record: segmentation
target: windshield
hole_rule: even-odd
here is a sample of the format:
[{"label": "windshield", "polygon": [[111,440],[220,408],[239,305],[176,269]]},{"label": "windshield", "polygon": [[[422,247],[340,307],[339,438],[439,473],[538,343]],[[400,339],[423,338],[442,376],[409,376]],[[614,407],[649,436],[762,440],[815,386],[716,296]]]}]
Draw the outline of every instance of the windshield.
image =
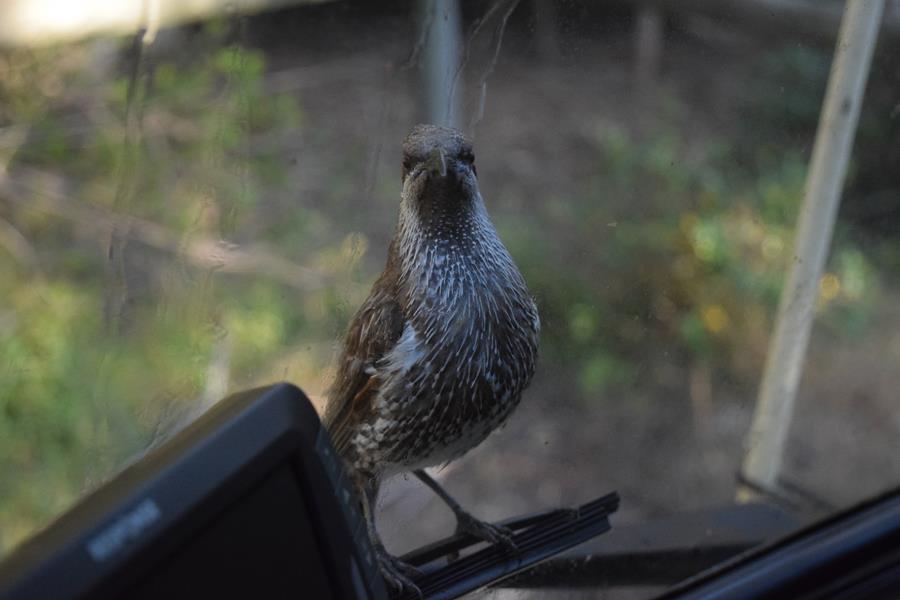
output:
[{"label": "windshield", "polygon": [[[66,2],[9,2],[0,7],[0,557],[145,451],[229,393],[286,379],[300,386],[323,412],[349,323],[384,267],[400,210],[403,140],[415,123],[452,124],[471,139],[480,192],[491,221],[533,296],[541,322],[537,368],[516,410],[485,442],[432,473],[471,513],[490,521],[582,503],[615,489],[622,498],[613,529],[682,523],[689,538],[718,511],[762,505],[767,525],[742,539],[751,546],[899,483],[894,447],[900,430],[895,391],[900,387],[900,241],[900,88],[894,49],[900,39],[900,10],[892,3],[862,25],[843,79],[831,68],[845,6],[842,2],[663,3],[562,1],[208,2],[202,7],[163,2],[92,2],[93,11],[71,15]],[[419,480],[400,474],[382,485],[377,519],[387,549],[400,554],[453,532],[453,515]],[[644,598],[706,565],[698,563],[664,578],[612,577],[583,585],[585,597],[612,588]],[[833,104],[843,138],[815,135],[832,86],[837,86]],[[567,585],[530,592],[543,597]]]}]

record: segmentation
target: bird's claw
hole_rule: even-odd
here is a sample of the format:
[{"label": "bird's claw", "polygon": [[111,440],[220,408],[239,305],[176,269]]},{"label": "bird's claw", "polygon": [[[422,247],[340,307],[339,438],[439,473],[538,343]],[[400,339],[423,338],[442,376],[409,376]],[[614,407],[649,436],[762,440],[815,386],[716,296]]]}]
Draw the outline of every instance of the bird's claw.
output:
[{"label": "bird's claw", "polygon": [[491,544],[502,546],[505,550],[511,553],[518,553],[518,548],[513,539],[513,531],[505,526],[492,524],[488,522],[480,520],[465,512],[461,512],[457,514],[457,522],[456,533],[466,533]]},{"label": "bird's claw", "polygon": [[420,599],[424,600],[424,596],[420,588],[414,583],[413,578],[421,577],[424,573],[419,569],[393,556],[382,547],[378,545],[376,552],[380,572],[387,585],[395,591],[395,597],[400,597],[406,592],[411,592]]}]

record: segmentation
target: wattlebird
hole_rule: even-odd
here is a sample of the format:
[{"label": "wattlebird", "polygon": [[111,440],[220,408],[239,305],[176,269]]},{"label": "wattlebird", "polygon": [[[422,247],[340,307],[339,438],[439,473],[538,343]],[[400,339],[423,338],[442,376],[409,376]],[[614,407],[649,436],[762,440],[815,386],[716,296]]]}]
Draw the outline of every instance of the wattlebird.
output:
[{"label": "wattlebird", "polygon": [[375,529],[374,508],[380,481],[396,473],[412,471],[447,503],[456,515],[458,531],[471,533],[486,541],[514,548],[508,529],[480,521],[468,513],[422,469],[448,463],[479,444],[509,417],[534,373],[540,325],[537,309],[522,277],[489,218],[479,188],[471,143],[456,129],[432,125],[416,125],[403,142],[402,188],[398,223],[388,251],[387,265],[349,325],[328,397],[324,420],[332,439],[354,480],[383,576],[392,586],[417,588],[411,582],[417,571],[386,552]]}]

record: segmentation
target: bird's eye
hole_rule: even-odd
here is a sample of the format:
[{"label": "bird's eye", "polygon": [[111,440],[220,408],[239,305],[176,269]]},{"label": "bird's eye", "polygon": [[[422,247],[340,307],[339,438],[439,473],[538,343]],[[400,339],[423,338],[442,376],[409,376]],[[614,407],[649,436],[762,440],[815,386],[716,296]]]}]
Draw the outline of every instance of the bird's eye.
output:
[{"label": "bird's eye", "polygon": [[475,158],[473,152],[470,150],[463,150],[460,154],[460,159],[471,166],[473,174],[477,176],[477,170],[474,163]]},{"label": "bird's eye", "polygon": [[402,178],[405,179],[407,175],[411,172],[414,166],[414,162],[412,158],[407,157],[403,159],[402,168]]}]

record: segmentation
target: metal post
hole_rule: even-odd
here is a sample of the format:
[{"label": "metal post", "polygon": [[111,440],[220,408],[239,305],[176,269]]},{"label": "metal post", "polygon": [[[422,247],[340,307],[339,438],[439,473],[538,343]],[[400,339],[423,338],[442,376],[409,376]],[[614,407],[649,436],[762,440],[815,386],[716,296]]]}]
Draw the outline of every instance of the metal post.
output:
[{"label": "metal post", "polygon": [[[848,0],[843,16],[813,150],[803,201],[800,210],[793,253],[786,284],[781,296],[774,333],[771,340],[756,408],[747,444],[747,452],[742,472],[746,479],[766,489],[775,490],[809,339],[820,280],[827,256],[872,57],[884,4],[883,0]],[[739,492],[738,499],[745,499],[746,492]]]},{"label": "metal post", "polygon": [[459,113],[458,100],[462,83],[458,80],[454,83],[460,58],[461,34],[461,24],[458,0],[420,0],[420,27],[427,28],[424,52],[424,77],[425,101],[427,118],[430,123],[452,126],[458,126]]}]

